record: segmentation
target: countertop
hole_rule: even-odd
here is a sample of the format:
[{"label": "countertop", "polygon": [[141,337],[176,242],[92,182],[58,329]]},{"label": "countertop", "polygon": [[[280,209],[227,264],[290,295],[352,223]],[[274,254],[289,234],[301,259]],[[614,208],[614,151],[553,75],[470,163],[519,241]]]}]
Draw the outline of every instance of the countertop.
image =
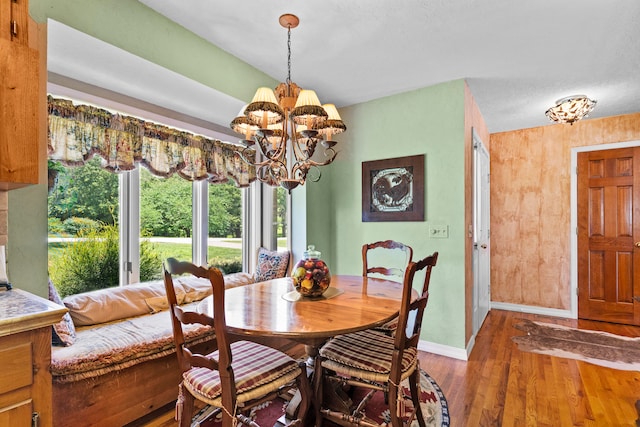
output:
[{"label": "countertop", "polygon": [[0,336],[8,335],[53,325],[62,319],[62,317],[67,311],[66,307],[54,303],[43,298],[20,289],[13,288],[11,291],[0,290]]}]

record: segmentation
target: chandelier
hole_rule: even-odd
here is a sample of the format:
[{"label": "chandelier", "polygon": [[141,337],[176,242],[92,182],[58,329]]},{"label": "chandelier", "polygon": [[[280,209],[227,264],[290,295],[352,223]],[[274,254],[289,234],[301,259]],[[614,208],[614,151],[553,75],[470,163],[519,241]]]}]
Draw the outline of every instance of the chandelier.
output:
[{"label": "chandelier", "polygon": [[[332,140],[333,135],[343,132],[347,129],[333,104],[321,105],[316,93],[312,90],[304,90],[291,81],[291,29],[298,26],[299,20],[297,16],[290,14],[285,14],[279,17],[280,25],[287,29],[287,46],[288,50],[287,65],[287,79],[273,90],[265,87],[258,88],[250,104],[243,107],[238,116],[229,124],[233,131],[244,136],[240,142],[244,147],[241,151],[242,160],[256,167],[256,179],[273,186],[280,186],[290,191],[299,185],[304,185],[307,179],[313,182],[318,181],[321,175],[319,167],[331,164],[338,153],[333,149],[336,142]],[[256,151],[256,145],[261,155],[256,157],[255,163],[249,160],[247,150]],[[315,152],[319,142],[324,149]]]},{"label": "chandelier", "polygon": [[593,109],[598,101],[590,99],[584,95],[574,95],[563,98],[556,101],[556,105],[548,109],[545,114],[552,121],[560,123],[570,123],[571,125],[575,122],[587,116]]}]

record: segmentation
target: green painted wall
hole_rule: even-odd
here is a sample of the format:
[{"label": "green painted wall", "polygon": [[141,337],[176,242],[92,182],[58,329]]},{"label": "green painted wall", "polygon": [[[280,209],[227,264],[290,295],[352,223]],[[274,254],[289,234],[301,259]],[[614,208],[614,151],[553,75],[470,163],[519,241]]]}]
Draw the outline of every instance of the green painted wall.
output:
[{"label": "green painted wall", "polygon": [[[306,240],[320,248],[333,273],[348,274],[361,274],[361,245],[367,242],[390,239],[401,241],[414,247],[414,258],[422,257],[439,250],[438,264],[432,275],[430,300],[425,317],[422,339],[440,344],[465,349],[465,294],[464,289],[465,269],[464,172],[464,80],[458,80],[348,107],[339,111],[348,127],[347,132],[337,136],[339,155],[333,164],[324,168],[321,181],[306,185],[304,217],[307,221]],[[425,154],[425,222],[361,222],[361,163],[365,161]],[[449,239],[431,239],[428,232],[431,224],[449,226]],[[301,214],[294,211],[294,218]]]},{"label": "green painted wall", "polygon": [[[46,298],[48,297],[47,246],[47,186],[42,184],[9,191],[8,196],[8,242],[7,246],[8,274],[11,283],[16,287]],[[46,167],[42,173],[46,174]]]}]

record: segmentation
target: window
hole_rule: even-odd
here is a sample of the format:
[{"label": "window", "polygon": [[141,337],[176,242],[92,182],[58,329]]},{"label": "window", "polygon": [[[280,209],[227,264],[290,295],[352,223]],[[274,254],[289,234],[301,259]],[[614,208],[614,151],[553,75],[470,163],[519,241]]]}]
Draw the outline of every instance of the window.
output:
[{"label": "window", "polygon": [[243,235],[242,194],[243,190],[230,183],[208,186],[208,228],[207,251],[207,264],[216,266],[226,273],[238,272],[243,270],[242,253]]},{"label": "window", "polygon": [[278,187],[275,192],[275,196],[273,202],[274,215],[275,219],[274,224],[274,231],[277,241],[277,248],[280,250],[284,249],[285,250],[291,246],[289,239],[289,226],[290,222],[289,213],[289,194],[283,187]]},{"label": "window", "polygon": [[140,241],[145,240],[163,244],[162,258],[172,256],[180,260],[192,261],[193,212],[192,201],[192,182],[183,179],[176,175],[166,178],[153,176],[146,168],[140,166],[140,228]]},{"label": "window", "polygon": [[[56,184],[49,197],[49,268],[54,281],[64,295],[160,278],[162,260],[170,256],[180,259],[215,265],[227,273],[242,271],[243,222],[242,195],[245,190],[238,188],[232,183],[209,185],[205,182],[191,182],[176,176],[161,178],[154,176],[143,167],[119,175],[101,169],[99,157],[82,166],[65,168],[53,163],[59,171]],[[206,255],[202,260],[194,246],[203,239],[206,244]],[[204,210],[206,222],[198,221],[196,213]],[[204,190],[205,198],[195,197]],[[198,240],[197,235],[207,237]]]},{"label": "window", "polygon": [[95,158],[82,166],[71,168],[64,168],[59,163],[49,162],[49,170],[55,173],[55,180],[48,197],[49,262],[49,272],[61,295],[66,295],[106,287],[119,286],[119,236],[118,232],[119,192],[118,176],[101,168],[99,158]]}]

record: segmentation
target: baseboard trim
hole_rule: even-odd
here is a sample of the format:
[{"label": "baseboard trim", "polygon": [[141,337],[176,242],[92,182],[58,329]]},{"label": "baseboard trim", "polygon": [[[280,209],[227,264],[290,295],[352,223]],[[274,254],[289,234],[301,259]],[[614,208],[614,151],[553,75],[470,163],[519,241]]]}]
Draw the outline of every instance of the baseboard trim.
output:
[{"label": "baseboard trim", "polygon": [[491,301],[491,309],[496,309],[516,312],[520,312],[534,314],[566,318],[577,318],[572,314],[571,310],[567,310],[548,308],[542,307],[516,304],[500,302],[495,302]]},{"label": "baseboard trim", "polygon": [[465,349],[449,346],[427,341],[420,340],[417,345],[418,350],[426,352],[444,356],[466,361],[468,357],[467,351]]},{"label": "baseboard trim", "polygon": [[475,344],[475,340],[476,336],[475,334],[471,336],[468,343],[467,344],[466,351],[467,359],[466,359],[467,361],[469,357]]}]

